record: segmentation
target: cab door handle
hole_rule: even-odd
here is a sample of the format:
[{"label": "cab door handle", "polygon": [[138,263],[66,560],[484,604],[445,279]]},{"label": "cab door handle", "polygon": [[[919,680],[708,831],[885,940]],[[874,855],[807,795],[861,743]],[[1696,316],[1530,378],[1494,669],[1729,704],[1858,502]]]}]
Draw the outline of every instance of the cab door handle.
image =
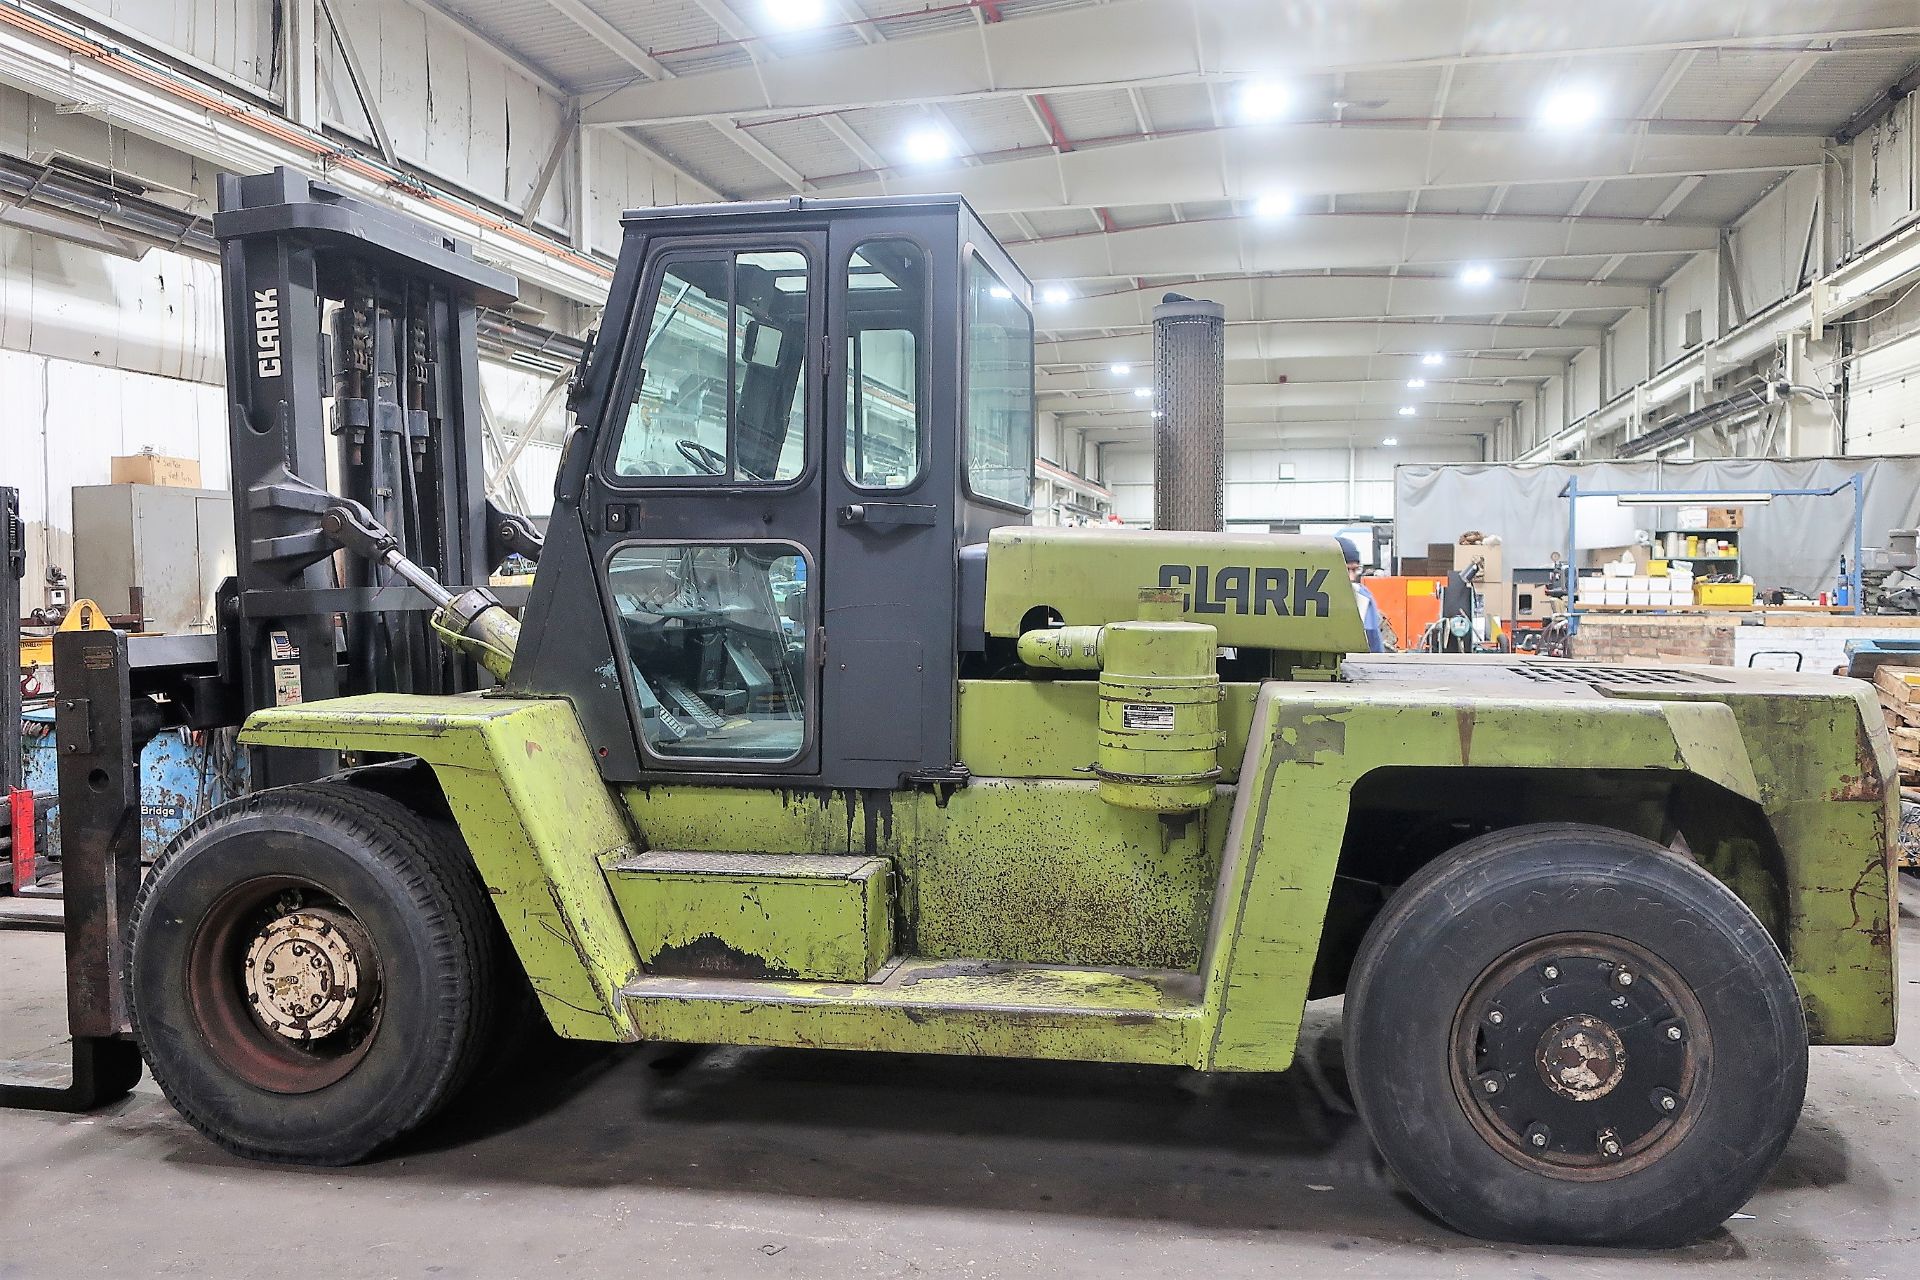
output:
[{"label": "cab door handle", "polygon": [[844,505],[837,510],[837,522],[841,527],[863,526],[883,531],[906,527],[931,527],[936,523],[937,509],[934,505],[879,502]]}]

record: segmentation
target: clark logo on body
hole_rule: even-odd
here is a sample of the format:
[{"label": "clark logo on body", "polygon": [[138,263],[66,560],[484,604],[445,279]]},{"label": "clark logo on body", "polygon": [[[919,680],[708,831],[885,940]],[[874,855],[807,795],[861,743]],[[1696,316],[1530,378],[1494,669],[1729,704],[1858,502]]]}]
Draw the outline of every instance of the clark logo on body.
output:
[{"label": "clark logo on body", "polygon": [[1331,601],[1325,587],[1330,571],[1326,569],[1251,568],[1244,566],[1227,566],[1214,570],[1205,565],[1194,566],[1169,564],[1160,566],[1158,586],[1189,588],[1182,600],[1182,612],[1197,614],[1266,615],[1329,618]]},{"label": "clark logo on body", "polygon": [[277,287],[255,292],[253,301],[254,335],[258,376],[263,379],[280,377],[282,369],[279,311]]}]

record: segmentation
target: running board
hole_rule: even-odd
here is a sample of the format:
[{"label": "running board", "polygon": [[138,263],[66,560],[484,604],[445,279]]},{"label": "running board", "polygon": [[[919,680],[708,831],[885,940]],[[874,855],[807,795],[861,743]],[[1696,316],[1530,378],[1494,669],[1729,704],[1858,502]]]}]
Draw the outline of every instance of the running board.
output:
[{"label": "running board", "polygon": [[1164,970],[1129,970],[915,958],[899,961],[866,983],[696,977],[644,976],[621,992],[644,1038],[693,1042],[1191,1065],[1202,1017],[1201,980],[1196,972]]}]

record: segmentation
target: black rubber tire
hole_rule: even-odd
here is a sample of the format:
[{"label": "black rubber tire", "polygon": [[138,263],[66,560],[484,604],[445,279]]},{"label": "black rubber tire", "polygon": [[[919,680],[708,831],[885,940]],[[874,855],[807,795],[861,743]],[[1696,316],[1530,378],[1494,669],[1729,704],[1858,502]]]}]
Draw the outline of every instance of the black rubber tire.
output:
[{"label": "black rubber tire", "polygon": [[[1790,1138],[1805,1096],[1807,1033],[1796,987],[1772,939],[1744,902],[1697,865],[1645,839],[1589,825],[1550,824],[1503,830],[1466,843],[1413,876],[1380,912],[1361,948],[1347,990],[1346,1049],[1357,1108],[1385,1161],[1406,1188],[1436,1217],[1470,1235],[1516,1242],[1668,1248],[1699,1239],[1743,1205],[1763,1182]],[[1706,1019],[1713,1047],[1694,1097],[1690,1128],[1658,1158],[1631,1172],[1596,1181],[1550,1175],[1508,1158],[1473,1125],[1455,1088],[1451,1057],[1454,1014],[1482,972],[1529,940],[1563,933],[1590,933],[1625,939],[1660,959],[1690,988]]]},{"label": "black rubber tire", "polygon": [[[481,880],[452,824],[425,819],[394,798],[344,783],[326,782],[265,791],[213,810],[178,834],[140,889],[131,917],[128,1004],[147,1066],[169,1100],[191,1124],[226,1149],[250,1159],[330,1165],[362,1161],[429,1119],[464,1086],[493,1042],[492,1025],[503,1005],[496,991],[504,938]],[[362,1055],[340,1079],[309,1093],[272,1092],[235,1070],[212,1048],[188,995],[186,969],[198,927],[222,896],[254,879],[292,875],[317,885],[351,911],[371,941],[381,972],[380,1013]]]}]

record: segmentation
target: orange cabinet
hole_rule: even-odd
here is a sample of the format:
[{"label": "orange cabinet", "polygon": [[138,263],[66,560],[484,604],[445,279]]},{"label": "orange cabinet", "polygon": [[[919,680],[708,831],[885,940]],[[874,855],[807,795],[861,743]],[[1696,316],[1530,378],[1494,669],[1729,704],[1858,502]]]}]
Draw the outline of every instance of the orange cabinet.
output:
[{"label": "orange cabinet", "polygon": [[1399,640],[1402,649],[1416,647],[1426,628],[1438,619],[1440,596],[1445,581],[1444,577],[1426,577],[1383,576],[1363,578],[1364,583]]}]

